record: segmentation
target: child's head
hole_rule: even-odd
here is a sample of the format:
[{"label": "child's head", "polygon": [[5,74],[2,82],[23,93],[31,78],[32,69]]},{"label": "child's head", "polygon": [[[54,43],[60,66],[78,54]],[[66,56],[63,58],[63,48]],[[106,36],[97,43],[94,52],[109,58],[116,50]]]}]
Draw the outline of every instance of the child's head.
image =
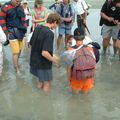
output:
[{"label": "child's head", "polygon": [[76,40],[75,40],[73,35],[69,35],[68,38],[67,44],[67,48],[72,47],[76,45]]},{"label": "child's head", "polygon": [[76,41],[83,41],[85,37],[85,32],[83,28],[76,28],[74,31],[74,37]]},{"label": "child's head", "polygon": [[63,2],[63,0],[55,0],[55,2],[59,3]]}]

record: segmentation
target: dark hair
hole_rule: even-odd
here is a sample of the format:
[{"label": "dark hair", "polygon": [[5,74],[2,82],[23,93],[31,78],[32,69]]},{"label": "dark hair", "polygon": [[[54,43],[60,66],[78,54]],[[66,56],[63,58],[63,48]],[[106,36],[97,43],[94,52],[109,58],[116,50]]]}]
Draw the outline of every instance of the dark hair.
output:
[{"label": "dark hair", "polygon": [[118,4],[116,3],[120,3],[120,0],[113,0],[113,3]]},{"label": "dark hair", "polygon": [[60,15],[56,13],[53,13],[49,14],[49,15],[47,19],[47,23],[51,23],[49,24],[56,22],[56,24],[60,24],[61,21],[60,16]]},{"label": "dark hair", "polygon": [[74,31],[74,38],[77,40],[82,40],[80,41],[84,40],[85,36],[85,31],[81,26],[80,28],[76,28]]},{"label": "dark hair", "polygon": [[74,36],[72,35],[68,35],[68,40],[71,40],[69,39],[74,38]]},{"label": "dark hair", "polygon": [[34,7],[37,8],[37,4],[43,4],[43,0],[35,0]]}]

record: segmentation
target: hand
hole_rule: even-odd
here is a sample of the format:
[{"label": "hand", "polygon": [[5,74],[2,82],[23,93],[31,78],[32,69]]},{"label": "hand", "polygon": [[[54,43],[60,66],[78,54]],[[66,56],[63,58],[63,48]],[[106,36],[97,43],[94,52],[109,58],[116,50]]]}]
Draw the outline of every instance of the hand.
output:
[{"label": "hand", "polygon": [[69,22],[73,19],[71,17],[69,18],[65,18],[64,21]]},{"label": "hand", "polygon": [[119,22],[118,20],[114,20],[114,24],[117,24],[118,26]]},{"label": "hand", "polygon": [[36,23],[36,20],[32,20],[33,23]]},{"label": "hand", "polygon": [[106,19],[110,22],[114,22],[114,18],[110,17],[109,17]]},{"label": "hand", "polygon": [[84,18],[83,23],[86,24],[86,19],[85,20]]},{"label": "hand", "polygon": [[58,57],[54,55],[53,56],[53,62],[56,66],[58,68],[61,66],[59,61],[60,61]]}]

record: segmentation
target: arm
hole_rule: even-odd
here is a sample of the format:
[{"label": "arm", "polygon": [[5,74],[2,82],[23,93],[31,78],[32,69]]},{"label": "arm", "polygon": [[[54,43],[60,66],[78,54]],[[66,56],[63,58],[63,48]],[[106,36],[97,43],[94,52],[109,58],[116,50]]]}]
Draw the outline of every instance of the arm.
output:
[{"label": "arm", "polygon": [[7,13],[6,15],[7,11],[7,6],[3,6],[1,9],[0,14],[0,25],[5,33],[7,33],[6,21],[6,17]]},{"label": "arm", "polygon": [[46,21],[47,17],[48,17],[48,13],[47,8],[44,12],[43,10],[44,14],[44,18],[36,19],[33,21],[37,23],[39,22],[43,22]]},{"label": "arm", "polygon": [[102,18],[110,22],[114,22],[114,18],[108,16],[104,13],[102,11],[100,14]]},{"label": "arm", "polygon": [[52,4],[50,7],[49,5],[49,9],[50,9],[54,8],[55,10],[55,4],[57,3]]},{"label": "arm", "polygon": [[60,67],[59,61],[58,61],[56,57],[52,56],[51,55],[48,51],[42,51],[42,56],[49,60],[50,61],[58,67]]}]

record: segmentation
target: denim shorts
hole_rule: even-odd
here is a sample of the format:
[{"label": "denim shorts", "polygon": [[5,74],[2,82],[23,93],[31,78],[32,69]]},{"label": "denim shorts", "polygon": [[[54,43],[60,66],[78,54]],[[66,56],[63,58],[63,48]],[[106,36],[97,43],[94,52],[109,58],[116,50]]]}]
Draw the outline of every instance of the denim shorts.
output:
[{"label": "denim shorts", "polygon": [[36,69],[30,68],[30,72],[39,79],[40,82],[51,81],[53,79],[52,74],[52,69]]},{"label": "denim shorts", "polygon": [[71,28],[68,28],[64,26],[65,27],[59,26],[59,35],[63,35],[61,36],[66,35],[71,35]]}]

